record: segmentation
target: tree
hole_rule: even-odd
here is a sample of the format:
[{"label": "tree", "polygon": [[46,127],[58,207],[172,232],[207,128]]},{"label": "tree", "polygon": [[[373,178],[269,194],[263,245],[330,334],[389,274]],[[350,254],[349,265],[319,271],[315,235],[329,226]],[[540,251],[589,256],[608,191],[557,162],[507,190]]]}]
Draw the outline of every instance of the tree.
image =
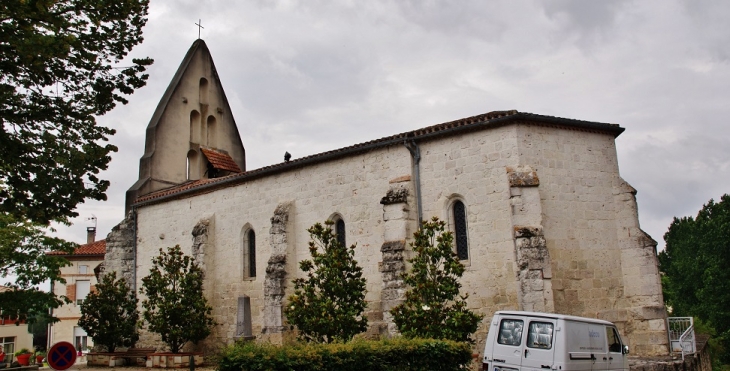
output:
[{"label": "tree", "polygon": [[57,308],[68,301],[65,297],[58,298],[51,292],[40,291],[37,286],[49,279],[58,282],[65,282],[60,273],[60,268],[71,264],[64,257],[45,254],[48,249],[71,254],[77,245],[60,239],[46,236],[44,228],[36,223],[20,220],[10,214],[0,212],[0,277],[4,278],[14,276],[15,282],[7,285],[10,289],[0,293],[0,307],[4,318],[26,321],[32,324],[39,316],[51,321],[55,320],[48,313],[48,308]]},{"label": "tree", "polygon": [[46,349],[48,342],[48,332],[50,321],[48,320],[48,316],[39,313],[35,313],[35,318],[32,325],[31,323],[28,328],[29,332],[33,334],[33,345],[34,349],[42,350]]},{"label": "tree", "polygon": [[456,341],[471,341],[470,337],[476,330],[481,317],[468,309],[466,302],[468,295],[458,296],[461,285],[459,281],[465,269],[453,250],[453,233],[444,231],[446,223],[435,217],[430,221],[424,221],[422,228],[414,233],[414,241],[410,244],[416,256],[408,260],[412,267],[410,271],[403,274],[402,278],[409,288],[405,295],[405,301],[392,309],[390,312],[399,331],[405,336],[411,338],[418,337],[425,338],[446,339]]},{"label": "tree", "polygon": [[203,295],[204,272],[193,260],[190,256],[183,254],[179,245],[165,250],[161,249],[159,255],[152,260],[153,266],[149,275],[143,278],[141,291],[147,298],[142,302],[143,316],[149,327],[150,331],[160,334],[163,341],[169,346],[172,353],[178,353],[188,341],[195,343],[206,338],[215,324],[211,316],[212,309]]},{"label": "tree", "polygon": [[348,248],[339,242],[332,230],[333,221],[327,220],[324,225],[317,223],[307,230],[310,235],[309,250],[313,260],[304,260],[299,263],[300,268],[308,276],[293,280],[295,291],[289,298],[289,306],[285,308],[285,313],[290,324],[295,325],[299,331],[300,338],[310,341],[328,343],[335,341],[350,341],[354,335],[367,330],[367,319],[361,315],[366,307],[365,296],[366,281],[362,274],[362,269],[354,258],[354,244]]},{"label": "tree", "polygon": [[[674,315],[687,316],[697,316],[716,331],[718,339],[726,349],[730,349],[730,273],[730,200],[730,195],[724,194],[718,204],[711,199],[698,213],[695,218],[689,217],[675,218],[664,236],[666,244],[665,250],[659,254],[660,270],[664,275],[662,282],[666,293],[665,299],[668,305],[672,307]],[[720,357],[726,363],[730,362],[730,353],[725,353]]]},{"label": "tree", "polygon": [[118,103],[128,103],[125,97],[146,84],[145,68],[152,63],[152,59],[133,59],[128,66],[116,67],[133,47],[143,41],[141,29],[146,23],[148,0],[5,0],[0,3],[0,171],[0,212],[10,213],[21,220],[28,220],[45,225],[51,221],[63,222],[78,215],[74,210],[77,204],[87,199],[104,200],[109,181],[97,178],[98,171],[106,169],[115,146],[101,143],[106,141],[115,130],[97,125],[95,117],[107,113]]},{"label": "tree", "polygon": [[81,317],[77,324],[84,329],[88,335],[93,338],[95,344],[104,346],[108,352],[114,352],[118,346],[130,347],[134,345],[139,338],[137,327],[139,320],[139,313],[137,309],[138,300],[134,292],[130,290],[124,277],[116,280],[116,273],[112,272],[104,275],[101,280],[96,286],[96,291],[89,294],[81,305]]},{"label": "tree", "polygon": [[109,182],[98,178],[97,173],[106,169],[115,146],[105,143],[115,130],[97,125],[95,117],[110,111],[118,103],[127,103],[125,96],[146,84],[145,68],[152,63],[152,59],[135,59],[126,67],[116,67],[133,47],[142,41],[141,29],[146,22],[148,0],[3,0],[0,5],[0,270],[2,277],[17,276],[17,280],[9,292],[0,293],[0,306],[6,316],[33,320],[32,312],[48,314],[48,309],[60,306],[64,300],[34,287],[47,279],[63,283],[57,269],[69,264],[63,257],[44,255],[44,251],[53,250],[71,254],[74,245],[61,240],[43,236],[43,229],[53,221],[63,223],[78,215],[74,210],[78,204],[86,199],[104,200]]}]

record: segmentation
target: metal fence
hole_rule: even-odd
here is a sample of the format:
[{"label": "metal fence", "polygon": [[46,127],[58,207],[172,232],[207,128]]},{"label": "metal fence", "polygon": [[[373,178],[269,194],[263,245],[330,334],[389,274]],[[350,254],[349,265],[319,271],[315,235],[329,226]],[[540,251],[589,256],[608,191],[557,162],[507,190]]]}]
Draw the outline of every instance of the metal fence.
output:
[{"label": "metal fence", "polygon": [[693,317],[670,317],[667,319],[668,323],[668,327],[669,339],[672,352],[681,352],[683,360],[685,355],[686,354],[691,354],[696,352],[696,345],[693,321]]}]

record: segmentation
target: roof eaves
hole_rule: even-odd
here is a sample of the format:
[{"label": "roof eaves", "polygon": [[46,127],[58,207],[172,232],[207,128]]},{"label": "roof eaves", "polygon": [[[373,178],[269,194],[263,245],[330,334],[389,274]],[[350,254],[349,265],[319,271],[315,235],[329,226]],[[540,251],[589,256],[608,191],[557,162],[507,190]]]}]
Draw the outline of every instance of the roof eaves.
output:
[{"label": "roof eaves", "polygon": [[400,144],[410,141],[425,141],[438,137],[452,135],[458,133],[480,130],[486,127],[498,127],[522,120],[533,122],[553,124],[581,129],[586,129],[612,133],[616,137],[625,130],[618,125],[570,119],[519,112],[515,110],[495,111],[484,114],[435,125],[374,140],[305,157],[291,161],[272,165],[239,174],[235,174],[181,190],[177,192],[173,189],[166,193],[162,191],[158,196],[152,195],[140,198],[133,206],[138,207],[159,203],[170,199],[181,198],[201,192],[206,192],[284,171],[324,162],[339,158],[370,151],[374,149]]}]

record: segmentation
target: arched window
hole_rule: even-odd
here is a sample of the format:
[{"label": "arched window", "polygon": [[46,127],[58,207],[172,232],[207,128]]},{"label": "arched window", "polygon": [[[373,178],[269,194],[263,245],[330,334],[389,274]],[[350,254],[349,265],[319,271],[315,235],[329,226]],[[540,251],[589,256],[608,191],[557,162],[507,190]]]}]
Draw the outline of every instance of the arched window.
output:
[{"label": "arched window", "polygon": [[460,200],[456,200],[452,206],[452,216],[457,257],[461,260],[468,260],[469,258],[468,244],[466,210],[464,203]]},{"label": "arched window", "polygon": [[208,115],[206,128],[207,146],[215,148],[217,145],[217,136],[216,123],[216,119],[213,115],[209,116]]},{"label": "arched window", "polygon": [[345,222],[342,218],[338,218],[335,222],[335,232],[337,240],[342,246],[347,246],[346,242]]},{"label": "arched window", "polygon": [[187,180],[196,180],[200,178],[200,171],[199,156],[198,151],[192,149],[188,151],[186,164]]},{"label": "arched window", "polygon": [[208,80],[204,77],[200,79],[199,86],[199,102],[202,104],[208,104]]},{"label": "arched window", "polygon": [[254,229],[250,228],[244,233],[243,244],[243,278],[256,278],[256,241]]},{"label": "arched window", "polygon": [[196,110],[192,110],[190,114],[190,142],[195,143],[200,143],[200,131],[201,133],[200,124],[201,126],[200,119],[200,113]]}]

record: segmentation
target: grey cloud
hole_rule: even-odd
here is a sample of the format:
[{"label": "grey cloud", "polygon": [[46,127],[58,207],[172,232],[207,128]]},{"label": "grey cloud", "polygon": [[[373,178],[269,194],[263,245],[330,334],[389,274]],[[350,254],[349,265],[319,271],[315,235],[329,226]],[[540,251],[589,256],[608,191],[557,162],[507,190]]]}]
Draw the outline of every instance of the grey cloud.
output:
[{"label": "grey cloud", "polygon": [[[693,215],[710,197],[719,198],[730,178],[727,168],[727,128],[730,70],[727,60],[730,31],[728,23],[730,3],[671,0],[638,2],[622,1],[380,1],[335,3],[320,1],[187,1],[153,2],[144,42],[131,55],[155,58],[148,86],[134,93],[128,106],[119,107],[98,121],[119,130],[112,142],[121,147],[104,176],[112,181],[108,202],[81,204],[81,214],[95,213],[100,219],[100,231],[123,217],[124,192],[136,180],[138,162],[144,148],[144,131],[157,104],[189,46],[197,37],[197,18],[203,21],[202,35],[211,50],[246,149],[249,170],[281,161],[286,150],[296,158],[487,111],[507,109],[620,124],[628,130],[616,140],[622,176],[637,189],[642,227],[659,240],[674,215]],[[76,225],[58,232],[83,242],[85,229]]]}]

